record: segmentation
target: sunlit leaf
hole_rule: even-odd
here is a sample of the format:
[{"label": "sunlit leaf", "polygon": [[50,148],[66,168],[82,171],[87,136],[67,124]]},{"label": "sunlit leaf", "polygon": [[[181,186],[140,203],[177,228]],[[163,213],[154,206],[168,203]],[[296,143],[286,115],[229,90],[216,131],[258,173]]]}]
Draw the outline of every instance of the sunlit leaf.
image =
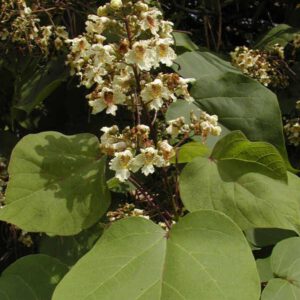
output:
[{"label": "sunlit leaf", "polygon": [[170,299],[174,300],[223,299],[240,300],[241,296],[246,300],[258,300],[260,295],[259,279],[250,249],[240,229],[227,217],[217,212],[209,211],[200,211],[188,215],[172,228],[168,235],[158,226],[150,221],[140,218],[129,218],[115,223],[107,230],[91,251],[87,254],[76,264],[59,285],[54,293],[53,300],[63,300],[99,299],[116,300],[121,298],[125,300],[139,299],[164,300]]},{"label": "sunlit leaf", "polygon": [[33,232],[45,232],[55,235],[73,235],[94,224],[106,211],[110,202],[110,196],[105,183],[105,171],[106,161],[105,157],[101,158],[98,139],[94,136],[89,134],[83,134],[68,136],[55,132],[45,132],[37,134],[28,135],[19,142],[13,151],[9,167],[10,178],[6,194],[6,206],[0,210],[0,219],[14,224],[26,231]]}]

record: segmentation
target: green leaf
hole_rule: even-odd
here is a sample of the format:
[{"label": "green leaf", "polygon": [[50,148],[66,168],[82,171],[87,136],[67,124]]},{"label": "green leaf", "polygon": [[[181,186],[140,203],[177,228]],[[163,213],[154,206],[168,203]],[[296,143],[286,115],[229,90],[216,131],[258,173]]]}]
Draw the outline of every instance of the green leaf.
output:
[{"label": "green leaf", "polygon": [[289,229],[300,233],[300,189],[299,178],[292,174],[288,173],[288,184],[259,173],[249,172],[249,168],[243,168],[234,161],[222,161],[216,162],[212,159],[202,158],[196,158],[190,163],[185,166],[180,176],[180,194],[185,207],[192,212],[201,209],[213,209],[221,211],[230,217],[244,230],[254,228],[276,228]]},{"label": "green leaf", "polygon": [[260,277],[260,281],[263,282],[267,282],[271,279],[273,278],[273,273],[271,269],[270,257],[263,259],[257,259],[256,261],[257,267]]},{"label": "green leaf", "polygon": [[[182,145],[178,151],[178,163],[186,163],[190,162],[196,157],[207,157],[209,153],[209,149],[208,148],[205,144],[197,142],[192,142]],[[172,158],[171,162],[175,163],[175,158]]]},{"label": "green leaf", "polygon": [[110,191],[117,193],[126,194],[129,192],[134,191],[136,188],[132,183],[128,182],[120,182],[117,178],[113,177],[107,181],[107,185]]},{"label": "green leaf", "polygon": [[39,61],[37,59],[30,61],[18,76],[16,76],[16,82],[14,100],[15,104],[14,109],[22,110],[29,114],[36,106],[42,102],[62,84],[62,82],[66,80],[68,76],[67,68],[65,66],[63,57],[58,58],[54,58],[47,63],[46,66],[42,66],[42,67],[38,65]]},{"label": "green leaf", "polygon": [[105,171],[106,161],[105,157],[101,158],[98,139],[94,136],[89,134],[82,134],[70,136],[66,136],[57,132],[45,132],[26,136],[19,142],[13,151],[8,169],[10,176],[6,194],[6,206],[0,210],[0,219],[16,225],[25,231],[34,232],[44,232],[54,235],[74,235],[94,224],[106,211],[110,203],[110,196],[105,183]]},{"label": "green leaf", "polygon": [[282,240],[292,237],[297,236],[297,235],[294,231],[275,228],[257,228],[255,229],[250,229],[246,231],[245,230],[245,235],[248,241],[253,245],[259,247],[264,247],[274,245],[281,241]]},{"label": "green leaf", "polygon": [[278,278],[275,278],[270,281],[267,286],[264,290],[262,294],[261,300],[296,300],[300,299],[300,289],[296,286],[288,283],[287,280],[282,279]]},{"label": "green leaf", "polygon": [[275,147],[268,143],[262,142],[250,142],[243,133],[239,131],[236,131],[229,134],[218,142],[213,150],[211,157],[219,161],[235,161],[240,163],[245,169],[245,166],[252,166],[257,169],[261,169],[266,172],[269,176],[287,181],[287,171],[284,162],[279,153]]},{"label": "green leaf", "polygon": [[196,80],[191,89],[191,93],[195,99],[195,103],[200,109],[209,113],[218,115],[220,124],[229,130],[241,130],[251,141],[265,141],[274,145],[286,160],[287,156],[284,140],[281,115],[276,95],[256,81],[244,75],[229,63],[218,57],[208,52],[202,51],[191,51],[180,55],[176,61],[179,65],[178,70],[174,67],[182,77],[194,77]]},{"label": "green leaf", "polygon": [[187,299],[192,300],[204,299],[208,300],[223,299],[240,300],[242,295],[245,300],[254,300],[259,299],[260,293],[259,279],[250,249],[239,228],[227,217],[222,214],[211,211],[201,211],[188,215],[173,227],[166,238],[166,233],[160,227],[148,220],[141,218],[127,218],[113,224],[96,244],[94,248],[79,261],[59,284],[54,293],[53,300],[101,299],[116,300],[121,298],[125,300],[139,299],[164,300],[170,299],[175,300]]},{"label": "green leaf", "polygon": [[198,50],[198,46],[192,42],[192,41],[186,34],[178,32],[174,32],[173,34],[175,41],[176,49],[176,53],[179,54],[188,51]]},{"label": "green leaf", "polygon": [[255,44],[253,48],[267,49],[271,48],[274,44],[279,44],[282,46],[286,46],[289,42],[293,40],[295,34],[300,32],[300,29],[294,28],[286,24],[279,24],[271,29],[264,35],[260,38],[258,42]]},{"label": "green leaf", "polygon": [[68,267],[56,259],[45,255],[29,255],[18,260],[8,267],[2,274],[0,278],[0,298],[10,300],[50,300],[56,286],[63,277],[68,271]]},{"label": "green leaf", "polygon": [[264,290],[262,294],[262,300],[296,300],[300,298],[300,237],[295,237],[279,242],[274,248],[271,257],[271,268],[276,278],[270,280],[267,286]]},{"label": "green leaf", "polygon": [[85,254],[93,247],[95,243],[103,233],[103,226],[100,224],[96,224],[90,228],[85,230],[74,236],[69,236],[65,237],[61,236],[50,237],[46,235],[43,236],[39,244],[39,252],[50,256],[55,257],[65,264],[69,266],[73,265]]}]

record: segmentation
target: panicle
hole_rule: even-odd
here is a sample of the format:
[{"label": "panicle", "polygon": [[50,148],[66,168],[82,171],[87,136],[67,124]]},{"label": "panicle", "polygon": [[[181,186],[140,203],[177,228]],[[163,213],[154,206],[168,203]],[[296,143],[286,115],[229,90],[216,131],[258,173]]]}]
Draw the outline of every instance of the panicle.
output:
[{"label": "panicle", "polygon": [[[180,99],[193,102],[188,90],[188,84],[193,81],[181,78],[176,74],[160,74],[154,79],[152,73],[163,65],[170,67],[176,58],[174,48],[174,39],[172,35],[173,23],[163,20],[161,11],[157,8],[149,5],[144,1],[125,1],[115,0],[98,8],[97,15],[89,15],[86,24],[85,32],[80,36],[67,40],[70,50],[68,56],[67,63],[70,67],[72,76],[76,74],[79,78],[80,84],[92,90],[87,96],[88,102],[92,109],[92,114],[97,114],[104,111],[108,114],[115,116],[120,105],[132,110],[137,105],[143,105],[148,110],[158,111],[165,106]],[[107,38],[112,31],[115,38]],[[138,101],[136,100],[139,91]]]}]

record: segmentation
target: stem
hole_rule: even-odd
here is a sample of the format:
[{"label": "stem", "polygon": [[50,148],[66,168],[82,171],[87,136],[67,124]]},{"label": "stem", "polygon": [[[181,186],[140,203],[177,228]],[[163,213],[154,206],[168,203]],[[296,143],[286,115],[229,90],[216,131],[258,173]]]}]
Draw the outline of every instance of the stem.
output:
[{"label": "stem", "polygon": [[175,149],[179,147],[189,139],[191,137],[189,135],[185,135],[183,139],[174,146]]},{"label": "stem", "polygon": [[175,168],[176,172],[175,181],[175,196],[173,201],[177,204],[176,205],[180,202],[180,198],[179,185],[179,175],[180,173],[178,167],[178,156],[179,148],[178,148],[174,151],[176,151],[175,162]]},{"label": "stem", "polygon": [[171,227],[171,225],[169,221],[165,216],[160,210],[160,208],[154,201],[154,197],[151,196],[144,188],[132,175],[128,180],[138,189],[145,198],[147,202],[149,205],[150,206],[157,211],[165,223],[169,230]]},{"label": "stem", "polygon": [[[136,83],[135,99],[136,111],[136,116],[137,124],[141,125],[141,114],[140,109],[139,107],[141,103],[140,94],[141,90],[140,79],[140,75],[138,69],[136,65],[134,65],[132,66]],[[127,15],[124,20],[127,36],[129,43],[129,48],[132,49],[133,45],[132,32],[131,34],[130,26]]]},{"label": "stem", "polygon": [[222,9],[221,5],[220,0],[217,1],[218,17],[218,25],[217,42],[217,49],[216,49],[218,52],[222,43],[222,22],[223,24],[222,15]]},{"label": "stem", "polygon": [[173,208],[176,222],[179,218],[178,211],[178,206],[175,198],[174,198],[172,190],[169,184],[167,176],[167,172],[166,168],[163,168],[163,180],[165,187],[165,188],[168,192],[168,197],[170,198]]}]

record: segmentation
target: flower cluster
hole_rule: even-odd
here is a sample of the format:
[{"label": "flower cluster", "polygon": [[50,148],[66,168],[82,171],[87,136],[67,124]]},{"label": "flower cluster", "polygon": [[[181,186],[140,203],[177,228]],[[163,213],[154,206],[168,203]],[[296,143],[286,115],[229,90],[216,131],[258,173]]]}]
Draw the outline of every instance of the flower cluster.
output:
[{"label": "flower cluster", "polygon": [[71,74],[79,76],[80,84],[88,88],[93,88],[91,93],[87,97],[89,104],[92,108],[92,113],[96,114],[105,110],[107,114],[115,115],[119,105],[125,106],[130,110],[138,113],[143,108],[156,111],[160,110],[163,106],[181,99],[193,101],[188,91],[188,84],[194,80],[181,78],[176,73],[168,74],[160,73],[153,76],[150,72],[163,65],[170,67],[177,56],[172,47],[174,43],[172,35],[173,23],[162,20],[162,14],[157,8],[149,6],[145,1],[123,1],[117,0],[98,8],[97,15],[89,15],[83,35],[68,40],[70,51],[67,62],[71,69]]},{"label": "flower cluster", "polygon": [[31,51],[37,47],[47,56],[52,50],[60,50],[64,47],[66,39],[68,39],[68,34],[64,26],[56,26],[54,25],[42,26],[41,21],[37,14],[27,5],[25,0],[15,0],[11,1],[6,0],[1,4],[2,14],[2,18],[0,26],[0,41],[5,42],[9,41],[21,47],[25,47]]},{"label": "flower cluster", "polygon": [[159,141],[156,148],[154,142],[149,138],[150,128],[145,125],[138,125],[132,128],[126,127],[121,133],[116,125],[114,126],[102,128],[103,135],[101,137],[100,147],[103,153],[113,157],[109,164],[110,165],[110,169],[116,172],[116,178],[123,182],[129,179],[131,172],[135,173],[140,170],[146,176],[155,172],[155,167],[161,168],[162,167],[166,167],[170,165],[170,159],[175,156],[175,152],[172,146],[165,140]]},{"label": "flower cluster", "polygon": [[18,236],[18,241],[22,243],[22,244],[28,248],[32,247],[34,244],[34,243],[30,234],[31,233],[29,233],[25,231],[21,230],[20,233],[19,238]]},{"label": "flower cluster", "polygon": [[284,127],[285,132],[289,143],[292,145],[296,146],[296,147],[300,145],[300,120],[299,118],[295,118],[287,121],[285,126]]},{"label": "flower cluster", "polygon": [[119,207],[114,211],[109,211],[106,215],[111,223],[112,222],[128,217],[132,217],[134,216],[138,217],[142,217],[148,219],[150,218],[146,213],[145,211],[141,209],[137,209],[134,204],[125,203],[125,205],[119,205]]},{"label": "flower cluster", "polygon": [[85,25],[85,33],[75,38],[67,40],[70,46],[67,63],[70,67],[72,75],[77,75],[80,79],[80,85],[93,90],[86,96],[94,114],[104,111],[108,114],[115,116],[119,106],[126,106],[133,114],[133,127],[126,127],[121,132],[117,126],[103,127],[100,145],[102,153],[111,157],[109,164],[111,170],[115,171],[115,177],[122,182],[132,179],[131,175],[139,171],[146,176],[154,173],[156,168],[168,167],[176,152],[173,146],[169,144],[168,139],[182,133],[200,135],[205,138],[209,135],[219,135],[222,129],[217,125],[218,117],[209,115],[203,112],[199,117],[192,113],[190,124],[178,124],[177,120],[171,121],[166,132],[162,132],[157,136],[157,123],[163,119],[163,115],[168,105],[179,100],[190,102],[195,101],[189,92],[189,86],[195,79],[184,79],[174,72],[162,73],[157,70],[160,66],[171,67],[177,55],[173,49],[174,41],[172,34],[174,24],[163,20],[161,11],[149,5],[150,1],[132,0],[112,0],[105,5],[98,8],[97,15],[89,15]]},{"label": "flower cluster", "polygon": [[205,112],[201,112],[199,117],[193,112],[191,112],[190,121],[187,125],[184,117],[180,117],[176,119],[168,121],[167,133],[173,137],[176,137],[181,134],[185,135],[191,132],[195,135],[201,135],[204,140],[210,135],[215,136],[219,136],[221,133],[221,128],[218,124],[218,115],[210,115]]},{"label": "flower cluster", "polygon": [[173,146],[169,144],[167,138],[171,137],[175,138],[182,134],[187,138],[190,134],[199,135],[205,140],[209,135],[218,136],[221,132],[221,128],[218,124],[218,117],[215,115],[210,115],[205,112],[201,112],[199,118],[192,111],[189,125],[186,124],[183,116],[176,119],[169,121],[166,132],[169,136],[164,139],[158,141],[156,147],[153,140],[149,139],[150,133],[150,128],[145,125],[138,125],[132,128],[127,127],[120,133],[118,126],[104,127],[101,129],[103,133],[101,137],[100,150],[105,154],[113,157],[109,164],[111,170],[116,172],[116,178],[123,182],[129,179],[131,172],[135,173],[140,170],[146,176],[155,173],[155,168],[169,167],[171,159],[175,156],[176,150]]},{"label": "flower cluster", "polygon": [[[286,123],[284,127],[284,130],[288,140],[289,144],[293,145],[297,147],[300,145],[300,119],[299,117],[295,117],[297,118],[294,118],[286,120]],[[300,100],[296,102],[296,110],[300,111]]]},{"label": "flower cluster", "polygon": [[276,43],[271,50],[267,51],[266,50],[250,49],[244,46],[235,48],[235,52],[231,52],[232,64],[237,67],[245,74],[257,80],[266,86],[276,87],[281,88],[285,88],[289,84],[288,80],[289,78],[286,73],[284,59],[284,48]]}]

